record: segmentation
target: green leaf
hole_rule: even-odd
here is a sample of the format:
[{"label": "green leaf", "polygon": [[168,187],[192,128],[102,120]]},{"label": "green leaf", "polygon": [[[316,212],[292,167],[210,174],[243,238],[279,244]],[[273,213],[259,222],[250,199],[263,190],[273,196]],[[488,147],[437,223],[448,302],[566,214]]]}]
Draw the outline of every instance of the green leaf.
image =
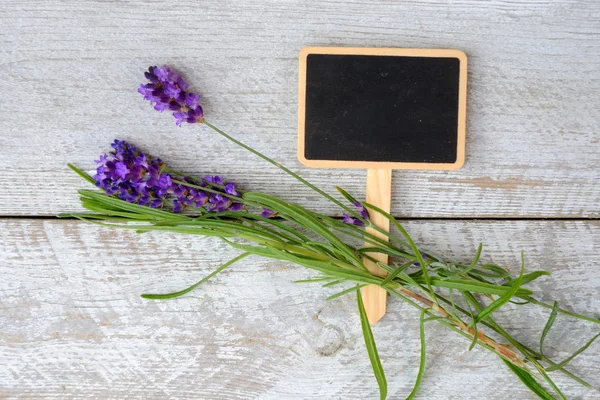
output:
[{"label": "green leaf", "polygon": [[345,205],[333,197],[317,187],[286,167],[249,146],[232,137],[216,127],[204,119],[203,124],[222,136],[259,157],[285,172],[313,190],[348,212],[352,214],[356,214],[356,210],[354,210]]},{"label": "green leaf", "polygon": [[349,246],[342,241],[334,234],[320,221],[316,218],[307,210],[302,207],[288,203],[274,196],[255,192],[248,192],[244,194],[244,198],[252,201],[256,201],[264,205],[269,208],[277,211],[288,216],[304,227],[311,230],[322,237],[339,250],[350,260],[356,261],[359,265],[363,262],[350,250]]},{"label": "green leaf", "polygon": [[126,201],[97,192],[88,190],[79,190],[78,193],[85,197],[92,199],[99,203],[115,207],[120,210],[130,211],[136,213],[150,216],[161,217],[167,219],[189,219],[189,217],[181,214],[177,214],[148,207],[126,202]]},{"label": "green leaf", "polygon": [[387,396],[387,383],[382,365],[381,364],[375,342],[364,306],[361,294],[360,289],[356,289],[358,307],[361,321],[361,325],[365,343],[369,356],[372,368],[378,384],[380,393],[380,400],[385,400]]},{"label": "green leaf", "polygon": [[[590,322],[597,324],[600,324],[600,319],[586,316],[581,314],[575,313],[558,307],[558,312],[572,317]],[[554,307],[541,301],[535,299],[529,296],[517,296],[532,303],[551,310]]]},{"label": "green leaf", "polygon": [[342,279],[337,279],[339,280],[334,280],[329,282],[322,285],[323,288],[329,287],[341,284],[347,282],[346,280]]},{"label": "green leaf", "polygon": [[463,275],[467,274],[476,267],[481,255],[483,243],[480,243],[476,252],[476,254],[471,264],[464,270],[459,273]]},{"label": "green leaf", "polygon": [[473,334],[473,339],[470,346],[468,350],[470,351],[474,348],[478,341],[478,333],[476,319],[470,304],[467,301],[466,305],[467,304],[472,320]]},{"label": "green leaf", "polygon": [[549,372],[556,370],[563,367],[576,357],[578,355],[584,351],[599,337],[600,337],[600,334],[598,334],[591,339],[583,346],[577,350],[570,356],[566,359],[561,362],[546,369]]},{"label": "green leaf", "polygon": [[511,289],[478,313],[473,322],[472,320],[471,327],[485,318],[506,303],[516,294],[520,287],[523,281],[525,264],[524,261],[524,255],[525,254],[521,253],[521,269],[519,277],[516,279],[511,287]]},{"label": "green leaf", "polygon": [[334,299],[350,293],[354,292],[358,289],[360,289],[368,285],[364,284],[360,284],[344,290],[327,297],[326,301],[330,301]]},{"label": "green leaf", "polygon": [[288,261],[307,268],[315,270],[325,275],[331,276],[334,279],[343,279],[360,283],[367,283],[378,284],[383,280],[350,265],[346,269],[327,261],[323,261],[306,257],[299,256],[270,247],[266,247],[246,245],[223,239],[232,247],[264,257],[281,260]]},{"label": "green leaf", "polygon": [[331,280],[335,278],[333,278],[328,276],[317,276],[317,277],[309,279],[306,279],[293,281],[293,283],[317,283],[333,281]]},{"label": "green leaf", "polygon": [[96,184],[93,178],[88,174],[79,169],[72,164],[68,163],[67,166],[81,177],[90,183],[94,186],[96,186]]},{"label": "green leaf", "polygon": [[262,217],[261,216],[248,213],[244,215],[244,219],[254,219],[266,223],[273,225],[298,237],[301,241],[306,242],[310,240],[298,231],[274,219],[270,218],[270,219]]},{"label": "green leaf", "polygon": [[184,295],[190,292],[200,285],[219,273],[234,263],[248,256],[250,254],[246,252],[232,259],[218,268],[210,274],[198,282],[191,286],[181,291],[165,294],[142,294],[141,297],[146,299],[157,300],[164,300],[179,297]]},{"label": "green leaf", "polygon": [[405,263],[400,266],[394,270],[390,273],[388,275],[381,284],[381,286],[384,286],[390,282],[401,273],[407,269],[409,267],[415,263],[411,259],[411,261]]},{"label": "green leaf", "polygon": [[432,301],[436,302],[436,296],[431,284],[429,276],[427,272],[427,265],[424,260],[420,251],[406,230],[401,226],[393,216],[380,208],[366,202],[361,203],[366,207],[370,208],[376,211],[382,215],[387,219],[398,229],[407,241],[414,255],[419,263],[420,264],[425,282],[429,290]]},{"label": "green leaf", "polygon": [[[359,201],[343,189],[340,187],[336,186],[336,190],[347,200],[351,203],[355,204],[356,203],[360,203]],[[364,219],[364,218],[357,210],[353,210],[355,211],[351,214],[351,216],[356,218],[364,223],[368,224],[368,220]]]},{"label": "green leaf", "polygon": [[542,399],[547,400],[555,400],[555,398],[549,393],[526,371],[518,367],[503,358],[502,360],[517,377],[535,394]]},{"label": "green leaf", "polygon": [[540,353],[543,357],[544,356],[543,349],[543,344],[547,335],[549,332],[557,316],[558,306],[558,304],[555,300],[553,306],[551,313],[543,330],[540,340]]},{"label": "green leaf", "polygon": [[[522,281],[521,286],[525,285],[540,277],[545,276],[551,275],[551,273],[546,271],[535,271],[524,275]],[[505,283],[504,286],[510,286],[514,285],[514,284],[518,278],[515,278]]]},{"label": "green leaf", "polygon": [[[437,278],[431,278],[431,284],[436,287],[451,288],[463,291],[468,291],[477,293],[497,295],[501,296],[511,289],[508,287],[475,281],[456,279],[458,280],[444,280]],[[519,288],[516,293],[517,296],[528,296],[533,293],[531,290]],[[416,278],[415,280],[420,283],[421,278]]]},{"label": "green leaf", "polygon": [[349,202],[354,203],[358,203],[358,200],[351,195],[346,191],[340,187],[336,186],[336,190],[344,196]]},{"label": "green leaf", "polygon": [[424,373],[426,361],[426,352],[425,331],[424,327],[425,323],[424,317],[426,314],[426,310],[422,310],[420,317],[420,347],[421,345],[420,354],[420,359],[419,368],[416,380],[412,390],[406,400],[412,400],[416,395],[420,387]]},{"label": "green leaf", "polygon": [[[398,252],[393,250],[380,247],[363,247],[356,250],[361,255],[373,253],[380,253],[388,255],[394,257],[401,257],[403,256],[399,256]],[[412,263],[416,262],[413,259]]]}]

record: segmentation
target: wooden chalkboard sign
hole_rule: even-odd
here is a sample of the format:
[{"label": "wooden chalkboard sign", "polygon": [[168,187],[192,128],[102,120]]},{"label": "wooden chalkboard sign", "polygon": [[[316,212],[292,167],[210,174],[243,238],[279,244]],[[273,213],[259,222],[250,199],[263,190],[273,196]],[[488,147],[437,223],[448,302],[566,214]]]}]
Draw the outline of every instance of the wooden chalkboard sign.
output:
[{"label": "wooden chalkboard sign", "polygon": [[[367,201],[387,211],[391,208],[391,169],[420,169],[441,170],[458,169],[463,165],[465,156],[466,82],[467,67],[466,56],[461,50],[440,49],[360,48],[306,47],[300,51],[299,82],[298,156],[303,165],[319,168],[367,168]],[[386,294],[382,288],[372,285],[363,289],[363,298],[369,319],[373,324],[385,314]],[[389,230],[388,220],[372,212],[372,222],[384,230]],[[372,262],[364,260],[370,271],[383,276],[385,271]],[[387,256],[373,252],[372,257],[387,263]]]}]

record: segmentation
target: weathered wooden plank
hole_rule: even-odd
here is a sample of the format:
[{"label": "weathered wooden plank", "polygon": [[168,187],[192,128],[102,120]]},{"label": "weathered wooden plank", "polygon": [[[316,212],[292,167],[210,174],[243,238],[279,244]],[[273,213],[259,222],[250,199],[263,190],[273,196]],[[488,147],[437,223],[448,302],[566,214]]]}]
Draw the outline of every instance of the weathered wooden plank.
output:
[{"label": "weathered wooden plank", "polygon": [[600,215],[599,94],[600,90],[600,4],[596,1],[476,1],[444,2],[425,0],[407,2],[335,1],[293,1],[263,0],[251,3],[183,0],[175,4],[141,1],[81,2],[4,0],[0,17],[0,62],[2,69],[0,120],[0,215],[48,215],[80,209],[74,190],[82,183],[64,167],[68,161],[88,168],[114,137],[129,139],[180,168],[195,173],[220,172],[250,188],[272,192],[337,216],[339,211],[299,187],[290,191],[293,181],[200,127],[175,128],[171,117],[153,112],[136,92],[144,68],[151,64],[166,62],[180,69],[202,94],[210,120],[328,189],[336,183],[359,195],[364,193],[365,171],[310,170],[300,166],[295,157],[297,51],[305,45],[372,46],[460,48],[469,55],[468,138],[466,168],[453,172],[396,171],[393,198],[394,213],[404,216],[427,216],[596,217]]},{"label": "weathered wooden plank", "polygon": [[[326,303],[324,298],[334,291],[290,282],[311,275],[301,268],[255,258],[240,263],[184,298],[162,302],[145,301],[137,295],[147,291],[163,292],[184,288],[236,253],[217,240],[164,233],[135,234],[131,232],[105,229],[75,221],[0,219],[0,359],[0,398],[121,399],[125,398],[230,399],[376,399],[376,385],[362,341],[354,295]],[[545,302],[556,298],[565,307],[596,315],[600,309],[600,282],[597,255],[600,251],[600,223],[571,221],[477,221],[406,222],[407,229],[426,249],[466,263],[471,258],[479,240],[486,244],[482,260],[517,267],[520,251],[525,249],[528,268],[550,270],[554,274],[533,285]],[[427,326],[429,344],[426,376],[419,399],[534,399],[495,357],[483,350],[467,351],[469,343],[434,323]],[[418,315],[414,310],[392,299],[386,316],[374,329],[390,386],[390,399],[403,398],[409,393],[418,365]],[[547,353],[560,360],[599,331],[597,327],[560,316],[547,341]],[[520,339],[535,347],[549,312],[526,306],[512,316],[501,310],[495,315]],[[598,385],[599,343],[573,361],[572,370]],[[553,373],[569,398],[598,399],[599,392],[584,390]]]}]

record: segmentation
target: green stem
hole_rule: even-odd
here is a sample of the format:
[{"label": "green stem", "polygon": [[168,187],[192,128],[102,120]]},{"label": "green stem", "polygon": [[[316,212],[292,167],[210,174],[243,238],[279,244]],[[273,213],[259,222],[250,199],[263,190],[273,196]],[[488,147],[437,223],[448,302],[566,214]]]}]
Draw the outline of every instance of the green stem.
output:
[{"label": "green stem", "polygon": [[207,126],[219,134],[241,147],[249,151],[264,160],[270,163],[285,172],[299,181],[321,195],[352,214],[360,216],[356,211],[351,209],[333,197],[309,182],[297,174],[281,164],[263,154],[249,146],[227,134],[204,119],[203,124]]},{"label": "green stem", "polygon": [[[559,367],[555,370],[560,372],[584,386],[591,389],[594,388],[591,384],[562,367],[546,356],[521,343],[521,346],[525,349],[534,357],[536,357],[545,362],[551,367]],[[469,312],[465,309],[457,305],[453,302],[438,294],[438,299],[447,304],[452,306],[458,311],[469,317]],[[484,320],[484,321],[479,322],[488,328],[499,334],[499,333],[496,327]]]},{"label": "green stem", "polygon": [[256,155],[257,156],[275,166],[313,190],[340,207],[347,212],[364,223],[369,227],[381,233],[391,237],[390,233],[370,223],[370,221],[364,219],[356,210],[349,207],[309,182],[291,170],[267,156],[229,135],[204,119],[203,124],[207,126],[217,133],[241,147]]}]

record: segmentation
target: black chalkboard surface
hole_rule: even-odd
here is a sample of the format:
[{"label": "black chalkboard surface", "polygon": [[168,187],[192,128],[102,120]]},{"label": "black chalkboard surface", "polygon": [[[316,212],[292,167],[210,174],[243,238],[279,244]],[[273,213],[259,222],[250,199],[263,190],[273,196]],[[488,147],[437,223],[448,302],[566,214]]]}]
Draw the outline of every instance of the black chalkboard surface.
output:
[{"label": "black chalkboard surface", "polygon": [[454,50],[401,49],[324,48],[304,48],[300,57],[299,118],[299,159],[307,165],[317,167],[455,169],[460,167],[464,160],[464,131],[466,100],[466,57],[463,52]]}]

